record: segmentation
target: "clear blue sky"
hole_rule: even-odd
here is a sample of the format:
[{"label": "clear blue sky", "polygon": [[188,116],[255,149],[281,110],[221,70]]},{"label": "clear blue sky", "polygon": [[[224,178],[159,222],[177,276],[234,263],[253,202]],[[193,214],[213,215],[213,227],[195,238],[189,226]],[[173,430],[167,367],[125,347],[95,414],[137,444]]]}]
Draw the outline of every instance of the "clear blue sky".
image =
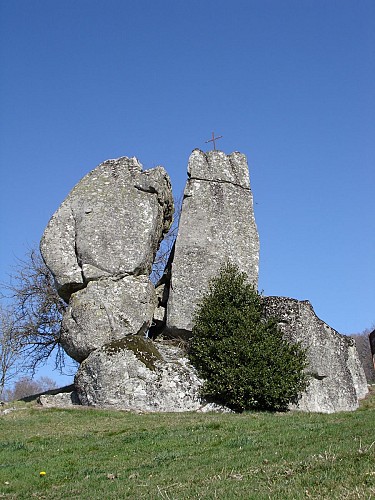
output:
[{"label": "clear blue sky", "polygon": [[266,295],[281,295],[310,300],[318,316],[341,333],[357,333],[375,324],[375,0],[134,0],[11,0],[0,2],[0,108],[1,228],[0,281],[4,281],[16,257],[22,257],[29,246],[38,242],[50,217],[78,180],[102,161],[120,156],[137,156],[147,169],[162,163],[170,174],[176,195],[183,191],[188,157],[194,148],[208,149],[205,143],[213,131],[224,136],[217,146],[228,154],[238,149],[248,157],[260,242],[260,287]]}]

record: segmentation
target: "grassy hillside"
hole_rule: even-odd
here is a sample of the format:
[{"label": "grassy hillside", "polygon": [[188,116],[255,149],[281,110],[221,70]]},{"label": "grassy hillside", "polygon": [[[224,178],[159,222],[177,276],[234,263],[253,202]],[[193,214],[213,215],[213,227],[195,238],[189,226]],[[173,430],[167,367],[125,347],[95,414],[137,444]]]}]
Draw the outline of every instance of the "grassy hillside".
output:
[{"label": "grassy hillside", "polygon": [[[375,498],[375,394],[371,395],[357,412],[328,415],[290,413],[284,414],[251,413],[241,414],[139,414],[101,410],[76,409],[72,410],[40,409],[33,404],[0,416],[0,498],[28,499],[33,498],[59,499],[64,498],[95,499],[148,498],[175,499],[196,498],[297,499],[301,498],[334,499]],[[40,476],[41,471],[47,472],[45,476]]]}]

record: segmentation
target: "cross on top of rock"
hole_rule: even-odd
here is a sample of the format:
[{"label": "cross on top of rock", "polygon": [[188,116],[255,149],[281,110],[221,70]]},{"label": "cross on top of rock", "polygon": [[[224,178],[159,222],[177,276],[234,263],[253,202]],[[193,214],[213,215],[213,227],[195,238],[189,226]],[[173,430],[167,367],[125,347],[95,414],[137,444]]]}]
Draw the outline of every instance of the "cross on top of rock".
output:
[{"label": "cross on top of rock", "polygon": [[204,142],[206,143],[213,142],[214,148],[215,151],[216,149],[216,145],[215,141],[223,137],[224,136],[220,136],[216,137],[215,136],[214,132],[212,132],[212,138],[209,140]]}]

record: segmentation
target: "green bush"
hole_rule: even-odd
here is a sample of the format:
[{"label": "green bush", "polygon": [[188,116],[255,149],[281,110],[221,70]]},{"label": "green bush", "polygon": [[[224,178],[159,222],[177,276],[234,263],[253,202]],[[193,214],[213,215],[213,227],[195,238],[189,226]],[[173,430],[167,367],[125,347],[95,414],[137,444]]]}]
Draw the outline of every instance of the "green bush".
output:
[{"label": "green bush", "polygon": [[203,298],[196,311],[194,319],[193,335],[189,345],[189,358],[205,382],[202,389],[202,395],[209,400],[224,404],[236,411],[250,410],[285,411],[290,403],[296,403],[301,392],[306,388],[307,382],[304,372],[306,365],[306,353],[298,344],[290,343],[284,339],[275,319],[264,319],[261,298],[257,292],[247,281],[247,274],[239,272],[236,266],[229,263],[222,267],[218,277],[212,280],[209,291]]}]

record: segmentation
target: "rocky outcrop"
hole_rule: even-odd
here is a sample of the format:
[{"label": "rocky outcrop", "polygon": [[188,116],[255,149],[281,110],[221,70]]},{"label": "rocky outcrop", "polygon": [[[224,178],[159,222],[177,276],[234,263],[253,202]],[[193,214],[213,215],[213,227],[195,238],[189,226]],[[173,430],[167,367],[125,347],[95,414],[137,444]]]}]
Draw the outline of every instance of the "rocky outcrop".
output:
[{"label": "rocky outcrop", "polygon": [[157,301],[154,287],[147,276],[130,276],[121,279],[111,278],[103,278],[97,281],[89,282],[86,288],[77,292],[72,295],[62,323],[61,343],[68,355],[77,361],[81,362],[94,350],[109,342],[121,339],[125,336],[134,334],[145,335],[150,326]]},{"label": "rocky outcrop", "polygon": [[162,166],[144,172],[142,166],[136,158],[123,157],[113,160],[105,161],[83,178],[70,193],[51,219],[44,233],[41,243],[41,251],[46,264],[54,275],[59,293],[67,302],[72,293],[85,287],[88,281],[110,276],[119,278],[129,275],[149,275],[154,257],[163,235],[170,228],[173,212],[173,200],[169,177]]},{"label": "rocky outcrop", "polygon": [[83,405],[118,408],[137,411],[173,412],[194,411],[229,411],[218,405],[210,404],[199,397],[199,390],[202,383],[180,347],[169,343],[155,342],[136,336],[132,336],[106,345],[92,353],[81,365],[75,377],[75,382],[78,392],[78,397]]},{"label": "rocky outcrop", "polygon": [[227,155],[220,151],[212,151],[205,153],[199,150],[193,150],[188,165],[188,180],[185,188],[178,233],[171,268],[171,277],[167,307],[166,326],[169,333],[178,336],[190,335],[192,328],[192,319],[195,307],[206,290],[210,279],[216,275],[219,268],[228,260],[238,265],[240,270],[247,273],[251,282],[257,287],[258,275],[259,239],[253,209],[253,199],[250,187],[248,167],[245,155],[237,152]]},{"label": "rocky outcrop", "polygon": [[[201,399],[199,393],[202,383],[177,341],[144,338],[147,332],[156,338],[162,332],[167,336],[191,336],[194,308],[207,290],[209,282],[227,260],[237,265],[256,288],[258,277],[259,240],[254,217],[252,196],[246,157],[238,152],[227,155],[220,151],[203,152],[195,149],[189,159],[188,174],[177,239],[164,274],[156,290],[149,279],[152,263],[161,240],[172,222],[173,202],[169,177],[161,166],[144,172],[138,159],[124,157],[104,162],[83,178],[71,192],[51,219],[44,233],[41,244],[43,258],[54,276],[60,296],[69,304],[62,323],[61,342],[67,353],[81,363],[75,378],[75,391],[70,390],[66,395],[41,397],[41,404],[52,406],[78,404],[141,411],[203,411],[224,409]],[[300,343],[307,349],[310,383],[298,406],[299,410],[329,412],[355,409],[368,388],[353,339],[340,335],[316,316],[309,302],[280,297],[265,297],[264,304],[266,315],[277,317],[286,338]]]},{"label": "rocky outcrop", "polygon": [[300,342],[302,347],[306,349],[308,362],[309,386],[299,401],[297,409],[310,412],[318,412],[331,413],[341,411],[351,411],[358,408],[358,400],[363,398],[367,394],[368,390],[366,379],[355,345],[355,341],[351,338],[340,334],[317,317],[309,301],[301,301],[284,297],[263,297],[266,317],[274,317],[278,319],[279,325],[286,339],[295,342]]}]

